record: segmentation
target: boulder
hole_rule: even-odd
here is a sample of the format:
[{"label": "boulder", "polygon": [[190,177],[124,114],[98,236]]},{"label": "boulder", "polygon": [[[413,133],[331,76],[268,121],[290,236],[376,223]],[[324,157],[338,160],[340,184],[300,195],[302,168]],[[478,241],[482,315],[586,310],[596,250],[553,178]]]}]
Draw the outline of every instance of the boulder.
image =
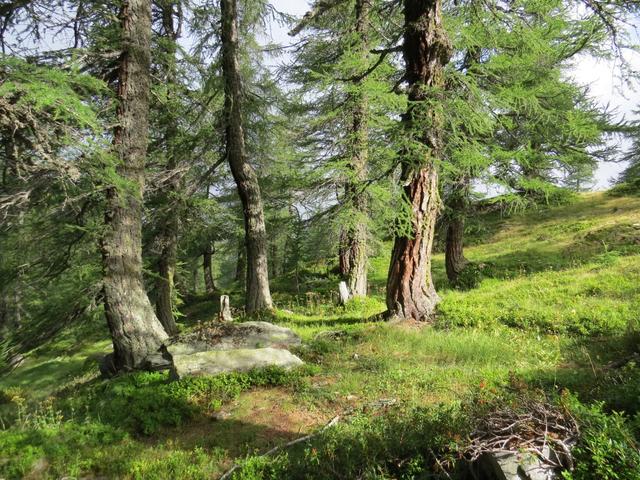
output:
[{"label": "boulder", "polygon": [[[553,480],[559,478],[554,467],[537,457],[537,455],[527,452],[504,451],[506,452],[486,453],[479,458],[474,464],[470,465],[470,478],[477,480]],[[546,446],[543,453],[546,458],[557,460],[553,451]]]},{"label": "boulder", "polygon": [[264,348],[221,350],[211,350],[185,354],[173,354],[173,366],[171,370],[171,378],[178,379],[188,376],[214,375],[226,372],[239,371],[246,371],[256,368],[274,366],[289,369],[302,365],[303,361],[285,349],[269,348]]},{"label": "boulder", "polygon": [[301,345],[301,339],[290,329],[261,321],[248,321],[250,322],[216,324],[208,329],[204,329],[184,337],[179,338],[177,342],[167,347],[168,351],[173,355],[184,355],[213,350],[249,349],[254,348],[285,348]]}]

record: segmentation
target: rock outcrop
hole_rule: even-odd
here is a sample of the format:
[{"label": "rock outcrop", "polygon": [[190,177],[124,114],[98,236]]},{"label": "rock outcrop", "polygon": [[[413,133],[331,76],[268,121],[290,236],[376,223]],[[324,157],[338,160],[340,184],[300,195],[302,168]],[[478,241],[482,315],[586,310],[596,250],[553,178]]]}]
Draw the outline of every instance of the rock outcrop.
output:
[{"label": "rock outcrop", "polygon": [[[214,323],[201,326],[194,331],[179,337],[169,344],[147,358],[145,368],[153,371],[170,370],[172,378],[177,379],[187,376],[214,375],[226,372],[247,371],[252,369],[273,366],[289,369],[302,365],[302,360],[287,350],[293,346],[300,346],[301,340],[292,330],[263,321],[251,321],[240,323]],[[103,362],[102,371],[108,362]]]}]

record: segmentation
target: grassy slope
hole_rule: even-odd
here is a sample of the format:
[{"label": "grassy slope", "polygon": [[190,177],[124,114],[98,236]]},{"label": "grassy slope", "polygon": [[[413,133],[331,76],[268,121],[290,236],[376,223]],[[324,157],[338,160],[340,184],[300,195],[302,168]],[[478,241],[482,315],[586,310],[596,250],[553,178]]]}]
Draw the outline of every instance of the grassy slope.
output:
[{"label": "grassy slope", "polygon": [[[209,478],[229,466],[233,459],[308,432],[341,411],[384,398],[394,398],[404,406],[450,403],[482,386],[501,385],[514,375],[533,384],[553,389],[566,386],[592,397],[608,399],[606,389],[599,385],[601,365],[626,348],[621,339],[630,324],[638,321],[640,281],[640,198],[611,198],[601,194],[588,194],[575,204],[507,218],[485,217],[482,230],[472,238],[466,252],[469,259],[483,265],[483,279],[478,288],[465,292],[440,287],[442,301],[437,327],[392,326],[372,321],[384,308],[382,292],[389,257],[375,257],[371,262],[372,298],[341,309],[313,296],[292,297],[282,293],[276,297],[290,310],[278,310],[274,321],[295,329],[308,344],[299,352],[311,367],[290,379],[271,382],[251,377],[225,380],[226,384],[170,388],[162,376],[156,375],[144,382],[144,397],[131,392],[126,380],[107,385],[96,377],[95,357],[109,346],[100,333],[72,332],[33,352],[22,367],[0,380],[5,399],[0,412],[7,419],[15,417],[18,404],[39,401],[57,392],[58,401],[45,400],[36,415],[21,406],[19,423],[25,428],[0,433],[0,450],[14,451],[10,458],[0,455],[0,477],[30,475],[34,478],[90,473],[137,478]],[[154,409],[148,398],[171,403],[144,435],[137,424],[124,420]],[[191,306],[185,323],[214,318],[212,301]],[[313,341],[314,335],[323,330],[339,330],[347,332],[340,340]],[[435,255],[434,276],[437,286],[445,286],[442,255]],[[104,405],[110,398],[125,402],[119,416]]]}]

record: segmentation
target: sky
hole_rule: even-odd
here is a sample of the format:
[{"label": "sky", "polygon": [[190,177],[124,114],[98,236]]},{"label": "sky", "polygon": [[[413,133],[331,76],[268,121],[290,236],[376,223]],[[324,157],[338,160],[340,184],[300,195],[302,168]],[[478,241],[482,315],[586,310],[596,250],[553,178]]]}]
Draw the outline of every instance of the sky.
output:
[{"label": "sky", "polygon": [[[640,85],[634,91],[621,80],[619,60],[596,59],[590,56],[583,55],[576,61],[573,69],[568,75],[573,77],[579,84],[589,87],[590,94],[601,106],[607,106],[616,113],[615,117],[619,120],[635,118],[633,110],[640,109]],[[618,176],[625,167],[625,163],[601,162],[596,174],[594,189],[600,190],[610,187],[610,180]],[[271,4],[279,11],[302,17],[309,9],[309,2],[305,0],[271,0]],[[286,44],[293,41],[287,34],[287,27],[273,26],[271,33],[273,41]],[[625,52],[625,58],[636,71],[640,71],[640,53]],[[628,148],[630,143],[615,137],[609,141],[620,146],[622,151]],[[630,32],[636,43],[640,45],[640,29]]]}]

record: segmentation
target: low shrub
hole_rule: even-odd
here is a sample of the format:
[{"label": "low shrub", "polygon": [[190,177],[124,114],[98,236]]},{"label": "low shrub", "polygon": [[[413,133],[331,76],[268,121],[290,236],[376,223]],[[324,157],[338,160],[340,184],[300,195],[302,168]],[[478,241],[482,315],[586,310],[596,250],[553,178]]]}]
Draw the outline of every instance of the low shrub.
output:
[{"label": "low shrub", "polygon": [[469,262],[459,274],[453,286],[459,290],[470,290],[478,287],[484,278],[483,271],[484,270],[483,265]]},{"label": "low shrub", "polygon": [[63,402],[63,409],[67,411],[86,412],[89,418],[100,418],[103,422],[120,426],[133,433],[147,435],[153,434],[163,427],[179,426],[195,416],[204,406],[205,410],[216,410],[224,403],[236,398],[241,392],[255,386],[269,386],[294,385],[306,374],[304,369],[289,371],[274,367],[270,367],[242,373],[232,373],[209,377],[190,377],[177,381],[169,381],[167,373],[151,372],[143,372],[127,375],[90,386],[88,390],[72,397]]},{"label": "low shrub", "polygon": [[569,409],[576,417],[581,427],[580,437],[576,446],[572,452],[575,458],[576,466],[573,472],[563,471],[563,479],[568,480],[640,480],[640,454],[639,445],[633,435],[632,426],[625,415],[615,412],[608,413],[604,411],[602,402],[589,405],[582,404],[574,397],[568,396],[566,402]]},{"label": "low shrub", "polygon": [[251,480],[288,478],[325,479],[421,478],[430,472],[442,471],[442,467],[453,468],[457,456],[458,444],[469,430],[469,424],[457,405],[447,407],[421,408],[408,411],[396,410],[388,411],[382,416],[359,414],[349,420],[325,431],[310,441],[291,448],[275,457],[250,456],[242,462],[242,467],[232,475],[235,480]]}]

